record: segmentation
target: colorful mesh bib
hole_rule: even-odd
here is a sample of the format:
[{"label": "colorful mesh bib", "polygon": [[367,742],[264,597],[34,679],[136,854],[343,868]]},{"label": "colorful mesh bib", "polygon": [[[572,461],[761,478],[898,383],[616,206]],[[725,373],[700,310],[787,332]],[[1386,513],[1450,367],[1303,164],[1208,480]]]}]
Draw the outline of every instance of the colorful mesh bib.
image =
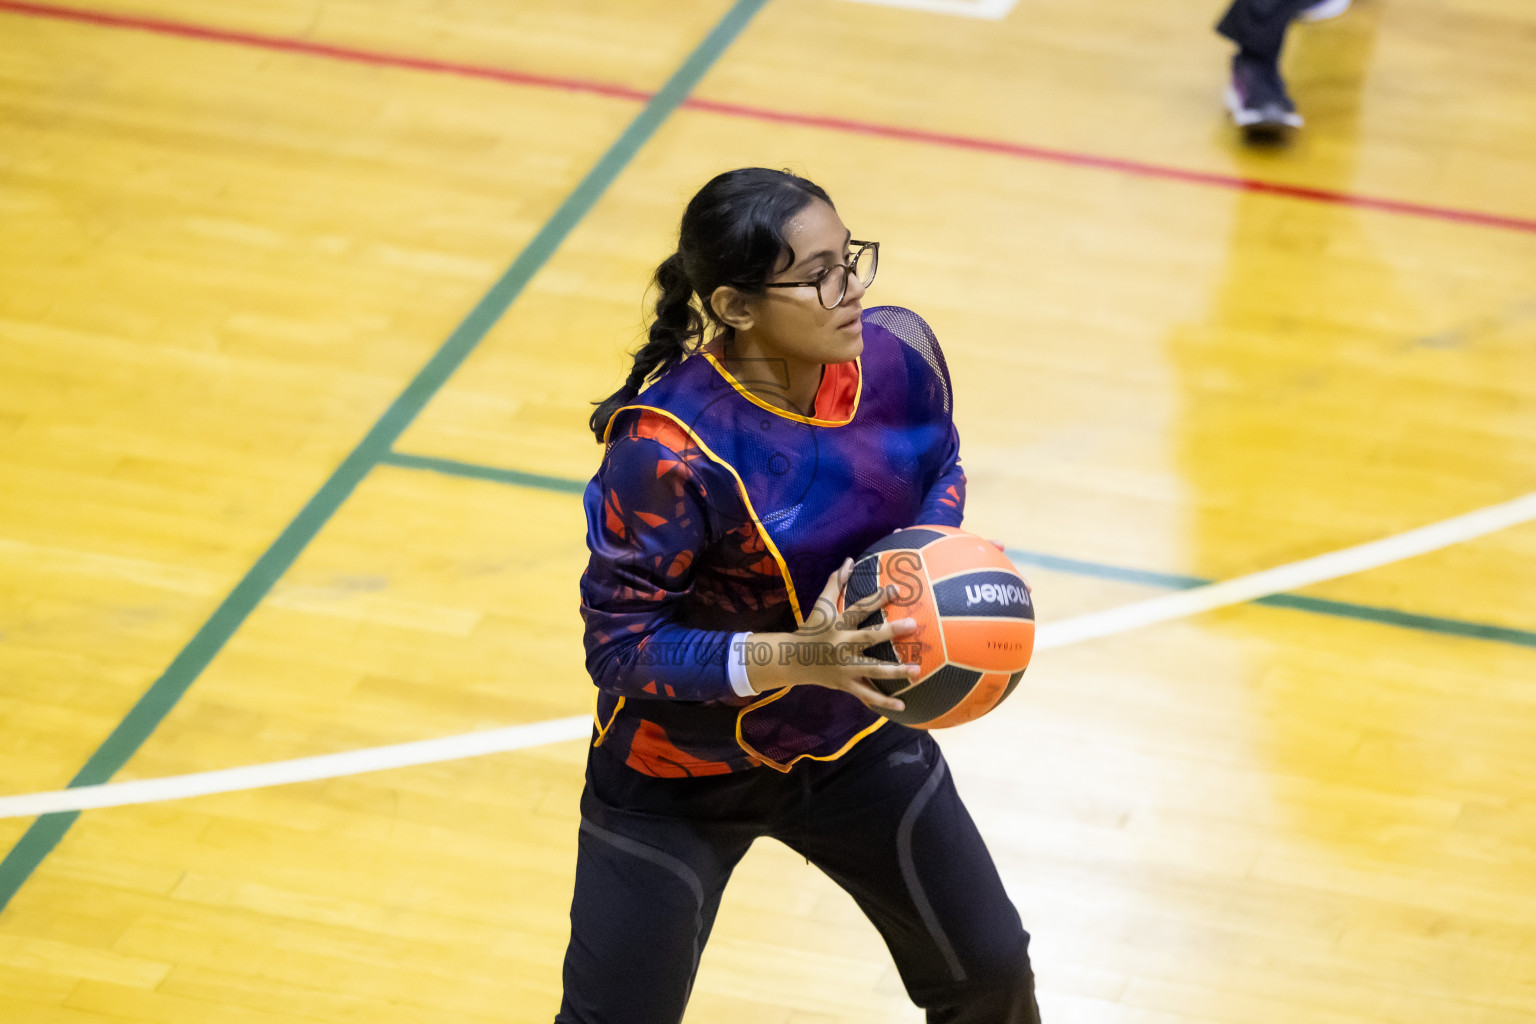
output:
[{"label": "colorful mesh bib", "polygon": [[[835,422],[785,412],[750,393],[714,356],[703,352],[676,365],[609,422],[610,438],[623,419],[648,409],[677,423],[714,463],[731,471],[741,500],[779,568],[795,621],[724,623],[707,614],[681,616],[684,624],[714,629],[791,631],[803,622],[830,575],[847,559],[895,530],[913,525],[928,492],[953,457],[952,399],[947,370],[932,331],[918,315],[896,306],[865,310],[858,390],[852,415]],[[783,771],[801,757],[833,759],[885,722],[848,693],[804,684],[767,693],[736,713],[736,741],[750,755]],[[666,709],[666,719],[688,713],[680,707]]]}]

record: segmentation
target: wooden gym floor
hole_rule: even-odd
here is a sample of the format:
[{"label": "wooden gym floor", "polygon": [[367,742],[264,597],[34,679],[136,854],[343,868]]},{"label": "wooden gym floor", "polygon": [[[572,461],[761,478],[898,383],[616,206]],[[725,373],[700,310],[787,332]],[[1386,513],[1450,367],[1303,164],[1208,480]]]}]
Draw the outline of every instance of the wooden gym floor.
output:
[{"label": "wooden gym floor", "polygon": [[[1536,10],[1522,0],[1363,0],[1339,20],[1296,28],[1285,67],[1309,126],[1286,149],[1242,149],[1218,106],[1228,48],[1209,31],[1221,0],[1023,0],[1001,21],[835,0],[429,0],[92,1],[65,8],[0,0],[0,793],[173,776],[580,716],[588,706],[574,587],[585,558],[578,490],[599,456],[584,427],[589,401],[612,390],[641,328],[641,295],[689,194],[715,171],[746,164],[795,167],[826,185],[855,233],[884,244],[874,301],[911,305],[936,325],[952,366],[970,484],[968,527],[1007,541],[1035,580],[1042,623],[1050,625],[1384,538],[1536,492]],[[1008,706],[941,739],[1031,931],[1046,1021],[1118,1024],[1514,1024],[1536,1013],[1536,527],[1528,521],[1285,595],[1045,650]],[[567,740],[485,757],[103,810],[0,819],[0,1018],[9,1024],[548,1023],[558,1003],[584,744]],[[742,865],[703,963],[689,1024],[916,1022],[875,934],[839,890],[767,842]]]}]

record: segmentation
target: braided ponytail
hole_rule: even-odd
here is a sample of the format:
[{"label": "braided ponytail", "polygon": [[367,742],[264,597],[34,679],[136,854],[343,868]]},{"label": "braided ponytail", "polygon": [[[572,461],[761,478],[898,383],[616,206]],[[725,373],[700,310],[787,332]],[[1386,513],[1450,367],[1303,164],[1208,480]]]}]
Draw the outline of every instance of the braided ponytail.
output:
[{"label": "braided ponytail", "polygon": [[717,331],[730,332],[709,306],[709,297],[724,284],[750,293],[769,280],[777,267],[793,265],[795,256],[783,237],[787,221],[814,200],[832,204],[824,189],[789,172],[759,168],[744,168],[717,175],[692,198],[682,218],[678,250],[657,268],[654,279],[659,295],[647,342],[635,353],[633,366],[623,386],[596,406],[588,424],[599,442],[603,441],[611,418],[622,407],[633,402],[649,379],[683,360],[705,336],[705,316]]},{"label": "braided ponytail", "polygon": [[634,355],[634,364],[624,384],[609,397],[597,403],[589,424],[599,442],[603,441],[610,420],[615,412],[635,398],[649,378],[682,360],[689,352],[693,340],[703,336],[703,319],[692,303],[693,288],[684,270],[681,253],[673,253],[657,269],[653,278],[659,293],[647,341]]}]

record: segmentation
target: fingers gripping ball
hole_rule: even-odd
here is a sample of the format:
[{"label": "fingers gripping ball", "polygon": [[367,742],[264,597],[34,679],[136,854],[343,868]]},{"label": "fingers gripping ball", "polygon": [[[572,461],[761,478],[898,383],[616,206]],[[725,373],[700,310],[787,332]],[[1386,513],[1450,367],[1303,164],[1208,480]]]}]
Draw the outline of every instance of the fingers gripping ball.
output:
[{"label": "fingers gripping ball", "polygon": [[901,724],[926,729],[949,727],[971,721],[993,709],[1015,689],[1031,659],[1035,634],[1034,610],[1027,584],[1004,553],[990,542],[959,529],[942,526],[914,526],[881,539],[860,555],[840,598],[839,611],[888,585],[898,589],[895,598],[860,624],[863,629],[906,617],[916,621],[915,631],[867,649],[867,655],[884,661],[915,663],[921,668],[914,681],[872,679],[871,684],[906,703],[904,712],[876,710]]}]

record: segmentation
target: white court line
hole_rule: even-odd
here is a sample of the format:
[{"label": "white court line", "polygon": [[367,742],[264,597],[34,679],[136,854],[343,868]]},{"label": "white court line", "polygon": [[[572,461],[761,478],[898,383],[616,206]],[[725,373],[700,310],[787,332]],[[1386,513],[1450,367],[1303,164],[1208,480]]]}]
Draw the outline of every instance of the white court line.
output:
[{"label": "white court line", "polygon": [[[577,716],[435,739],[179,776],[98,785],[0,798],[0,819],[148,803],[340,777],[390,769],[424,765],[552,744],[589,736],[592,725],[590,716]],[[1520,498],[1383,539],[1229,580],[1040,626],[1035,650],[1046,650],[1193,615],[1371,569],[1480,537],[1536,518],[1536,492]]]},{"label": "white court line", "polygon": [[577,716],[434,739],[177,776],[88,786],[65,790],[0,798],[0,819],[139,804],[328,779],[395,768],[424,765],[551,744],[588,736],[593,724],[592,716]]},{"label": "white court line", "polygon": [[1492,506],[1400,534],[1244,576],[1042,626],[1036,640],[1037,651],[1127,631],[1147,625],[1182,618],[1327,581],[1414,557],[1536,519],[1536,491],[1508,502]]},{"label": "white court line", "polygon": [[1019,0],[852,0],[858,2],[874,5],[990,20],[1002,20],[1017,4]]}]

